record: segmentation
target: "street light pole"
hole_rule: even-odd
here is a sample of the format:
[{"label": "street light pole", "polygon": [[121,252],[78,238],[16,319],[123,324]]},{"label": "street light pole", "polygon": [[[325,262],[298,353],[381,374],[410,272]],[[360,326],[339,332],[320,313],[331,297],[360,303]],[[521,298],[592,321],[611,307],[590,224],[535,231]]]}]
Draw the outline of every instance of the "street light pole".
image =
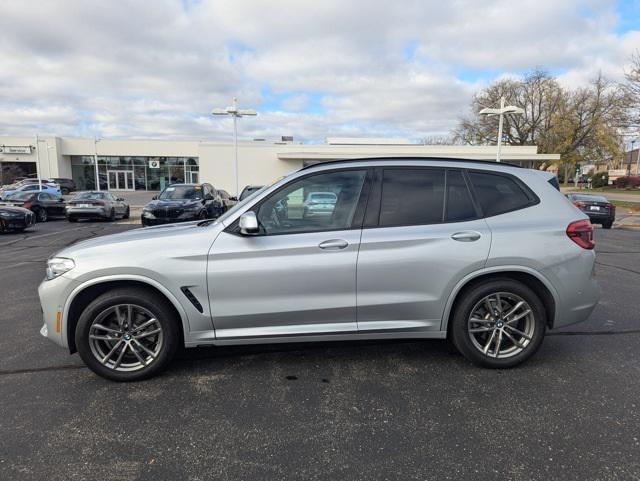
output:
[{"label": "street light pole", "polygon": [[505,106],[505,99],[503,95],[500,100],[500,109],[492,108],[486,108],[481,110],[478,114],[489,116],[499,115],[498,139],[497,146],[497,153],[496,160],[498,163],[501,162],[501,151],[503,128],[503,118],[504,114],[524,114],[524,109],[512,105],[508,106]]},{"label": "street light pole", "polygon": [[238,156],[237,133],[237,119],[244,116],[256,116],[257,112],[253,109],[238,109],[237,104],[237,98],[233,96],[233,105],[225,108],[217,108],[212,111],[212,115],[225,116],[230,116],[233,118],[234,138],[233,143],[234,161],[236,196],[237,198],[239,195],[239,177]]},{"label": "street light pole", "polygon": [[39,138],[38,134],[35,135],[36,151],[36,167],[38,179],[39,191],[42,191],[42,183],[40,167],[39,145]]},{"label": "street light pole", "polygon": [[100,191],[99,173],[98,164],[97,143],[101,140],[94,136],[94,159],[95,173],[95,177],[96,191]]}]

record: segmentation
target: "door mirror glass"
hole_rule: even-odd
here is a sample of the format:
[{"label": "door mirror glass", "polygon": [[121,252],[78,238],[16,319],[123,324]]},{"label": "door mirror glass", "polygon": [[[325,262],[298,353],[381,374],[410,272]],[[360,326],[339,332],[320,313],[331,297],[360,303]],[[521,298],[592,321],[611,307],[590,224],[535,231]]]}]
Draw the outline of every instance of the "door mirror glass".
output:
[{"label": "door mirror glass", "polygon": [[251,211],[242,214],[239,220],[239,225],[241,234],[246,235],[252,235],[258,233],[259,229],[258,219],[255,213]]}]

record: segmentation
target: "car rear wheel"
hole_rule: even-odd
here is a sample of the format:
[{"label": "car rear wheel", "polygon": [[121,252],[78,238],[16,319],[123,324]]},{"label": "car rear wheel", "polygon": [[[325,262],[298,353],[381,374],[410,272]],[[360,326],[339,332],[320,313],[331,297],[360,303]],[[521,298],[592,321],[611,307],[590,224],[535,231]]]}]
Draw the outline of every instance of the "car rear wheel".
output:
[{"label": "car rear wheel", "polygon": [[602,227],[605,229],[611,229],[613,222],[611,221],[609,221],[604,223],[603,222]]},{"label": "car rear wheel", "polygon": [[545,310],[538,296],[524,284],[510,279],[488,281],[477,285],[465,292],[457,305],[453,316],[450,335],[458,350],[471,361],[484,367],[493,368],[507,368],[520,364],[534,354],[541,344],[545,334],[547,320]]},{"label": "car rear wheel", "polygon": [[123,219],[129,219],[130,217],[130,208],[131,207],[127,206],[125,213],[123,217]]},{"label": "car rear wheel", "polygon": [[39,222],[46,222],[48,218],[48,217],[46,209],[40,208],[36,208],[34,212],[36,217],[36,221]]},{"label": "car rear wheel", "polygon": [[108,218],[108,220],[112,222],[116,220],[116,215],[115,208],[112,208],[112,209]]},{"label": "car rear wheel", "polygon": [[93,301],[81,314],[75,333],[76,346],[81,357],[87,366],[98,375],[114,381],[135,381],[151,377],[163,369],[172,359],[177,351],[179,336],[174,312],[167,300],[149,290],[128,288],[108,291]]}]

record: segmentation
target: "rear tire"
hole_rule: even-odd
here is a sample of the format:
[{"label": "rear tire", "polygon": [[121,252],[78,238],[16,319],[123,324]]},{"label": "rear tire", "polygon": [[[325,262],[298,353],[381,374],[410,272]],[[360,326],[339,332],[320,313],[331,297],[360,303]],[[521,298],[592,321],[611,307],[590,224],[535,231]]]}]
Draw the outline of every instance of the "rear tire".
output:
[{"label": "rear tire", "polygon": [[130,209],[129,205],[126,209],[125,213],[123,217],[123,219],[129,219],[130,217]]},{"label": "rear tire", "polygon": [[67,220],[70,222],[77,222],[78,220],[77,218],[73,217],[67,217]]},{"label": "rear tire", "polygon": [[37,207],[34,212],[36,216],[36,222],[46,222],[48,218],[47,212],[46,209],[41,208]]},{"label": "rear tire", "polygon": [[168,301],[160,295],[143,288],[116,288],[101,295],[88,305],[80,316],[75,332],[76,347],[85,364],[95,373],[109,380],[125,382],[142,380],[154,376],[168,365],[177,351],[180,337],[174,310]]},{"label": "rear tire", "polygon": [[111,212],[107,220],[111,222],[115,221],[116,219],[116,215],[115,208],[112,208]]},{"label": "rear tire", "polygon": [[457,349],[468,359],[475,364],[489,368],[509,368],[522,363],[534,354],[540,346],[544,338],[547,322],[545,309],[538,296],[524,284],[510,279],[497,279],[478,284],[462,293],[451,320],[450,337]]},{"label": "rear tire", "polygon": [[611,229],[613,222],[611,221],[609,221],[604,223],[603,222],[602,227],[605,229]]}]

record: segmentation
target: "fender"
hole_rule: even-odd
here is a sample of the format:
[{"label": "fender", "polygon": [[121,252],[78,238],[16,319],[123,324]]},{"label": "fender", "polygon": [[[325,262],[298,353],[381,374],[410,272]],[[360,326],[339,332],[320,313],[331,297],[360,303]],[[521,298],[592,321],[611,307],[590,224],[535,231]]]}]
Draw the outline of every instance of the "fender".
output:
[{"label": "fender", "polygon": [[135,275],[114,274],[91,279],[76,286],[66,300],[63,311],[63,332],[61,333],[62,339],[68,349],[68,320],[69,310],[71,305],[78,294],[87,288],[97,284],[114,281],[135,281],[150,285],[162,293],[172,304],[180,315],[183,331],[186,339],[189,332],[188,318],[185,311],[180,303],[174,295],[160,283],[153,279],[145,276]]},{"label": "fender", "polygon": [[520,272],[529,274],[538,279],[549,291],[553,297],[555,304],[556,316],[558,311],[559,299],[556,289],[550,281],[538,271],[528,267],[519,265],[503,265],[483,268],[468,274],[459,281],[451,292],[446,302],[441,325],[441,331],[447,332],[448,324],[452,306],[458,294],[464,286],[474,279],[487,274],[494,274],[502,272]]}]

